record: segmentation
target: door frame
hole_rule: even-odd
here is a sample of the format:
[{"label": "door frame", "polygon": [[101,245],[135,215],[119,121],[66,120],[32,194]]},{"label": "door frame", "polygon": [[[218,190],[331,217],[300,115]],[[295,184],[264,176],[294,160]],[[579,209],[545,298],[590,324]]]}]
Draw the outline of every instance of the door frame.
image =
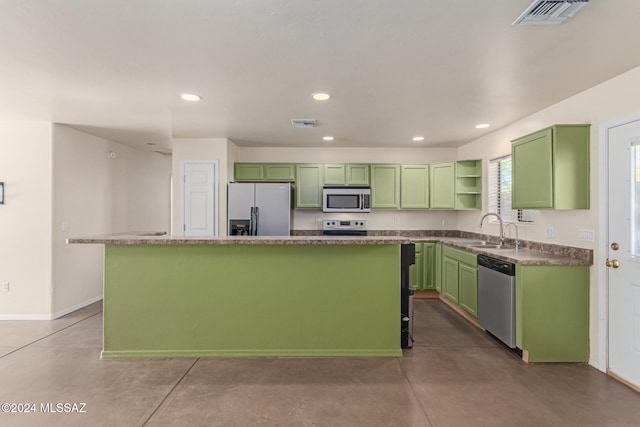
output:
[{"label": "door frame", "polygon": [[214,180],[214,207],[213,211],[214,217],[214,236],[219,236],[219,231],[218,224],[220,200],[219,199],[219,172],[218,159],[214,160],[180,160],[180,181],[181,179],[180,188],[180,213],[181,217],[180,224],[180,235],[184,237],[184,228],[186,216],[185,215],[185,166],[188,164],[200,164],[204,163],[213,164],[214,170],[213,178]]},{"label": "door frame", "polygon": [[599,206],[599,239],[597,256],[594,260],[598,272],[599,328],[598,361],[590,360],[591,365],[606,373],[608,369],[609,357],[609,333],[608,329],[609,321],[609,287],[607,271],[604,267],[608,253],[608,247],[609,237],[608,233],[609,221],[608,214],[609,210],[608,195],[609,176],[608,159],[609,140],[608,135],[610,129],[636,121],[640,121],[640,111],[601,123],[599,129],[599,177],[598,192],[600,201]]}]

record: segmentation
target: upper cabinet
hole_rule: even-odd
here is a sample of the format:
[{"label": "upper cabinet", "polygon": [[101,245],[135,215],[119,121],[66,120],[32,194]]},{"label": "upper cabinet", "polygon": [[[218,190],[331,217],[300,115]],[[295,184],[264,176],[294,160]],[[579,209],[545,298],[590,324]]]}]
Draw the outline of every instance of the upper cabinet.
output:
[{"label": "upper cabinet", "polygon": [[264,181],[296,183],[296,208],[322,209],[322,189],[324,185],[335,186],[371,186],[371,208],[376,209],[447,209],[451,210],[480,209],[482,182],[481,178],[482,164],[480,160],[455,161],[433,164],[411,164],[407,165],[385,164],[317,164],[301,163],[297,164],[277,163],[234,163],[234,180],[252,182]]},{"label": "upper cabinet", "polygon": [[438,163],[430,165],[430,208],[435,209],[460,210],[481,209],[482,199],[482,160],[463,160],[464,161]]},{"label": "upper cabinet", "polygon": [[445,162],[445,163],[430,164],[430,205],[431,209],[455,209],[455,162]]},{"label": "upper cabinet", "polygon": [[400,209],[425,209],[429,208],[429,165],[401,165]]},{"label": "upper cabinet", "polygon": [[265,164],[257,163],[234,163],[234,177],[235,181],[277,181],[281,182],[286,181],[295,181],[295,165],[291,164],[269,163]]},{"label": "upper cabinet", "polygon": [[464,160],[456,162],[455,197],[455,210],[473,210],[482,208],[482,160]]},{"label": "upper cabinet", "polygon": [[371,166],[371,207],[375,208],[398,209],[400,204],[400,166],[391,164],[375,164]]},{"label": "upper cabinet", "polygon": [[234,163],[234,181],[259,181],[264,180],[264,164],[246,163]]},{"label": "upper cabinet", "polygon": [[324,181],[324,169],[322,164],[298,164],[296,167],[296,182],[295,186],[296,196],[296,208],[322,208],[322,184]]},{"label": "upper cabinet", "polygon": [[338,186],[343,185],[347,186],[356,185],[368,186],[370,181],[369,178],[369,164],[324,164],[324,185],[333,185]]},{"label": "upper cabinet", "polygon": [[558,210],[589,209],[589,139],[590,125],[555,125],[512,141],[512,208],[517,209],[554,209]]}]

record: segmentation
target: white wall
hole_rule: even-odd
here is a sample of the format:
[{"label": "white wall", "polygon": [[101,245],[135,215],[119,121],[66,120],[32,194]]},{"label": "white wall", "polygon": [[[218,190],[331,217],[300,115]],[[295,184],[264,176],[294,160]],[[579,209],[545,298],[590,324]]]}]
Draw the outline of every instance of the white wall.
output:
[{"label": "white wall", "polygon": [[183,235],[182,227],[183,221],[181,210],[183,191],[181,176],[181,162],[188,160],[218,160],[218,183],[217,190],[218,196],[216,209],[218,214],[218,234],[223,236],[227,234],[226,213],[228,161],[230,143],[226,138],[177,138],[172,140],[172,169],[174,178],[173,183],[173,191],[174,197],[172,209],[173,219],[171,235]]},{"label": "white wall", "polygon": [[52,217],[51,198],[52,166],[51,162],[52,144],[52,131],[50,123],[14,123],[0,122],[0,181],[5,183],[5,204],[0,206],[0,282],[8,281],[10,285],[10,293],[0,292],[0,318],[47,318],[51,311],[51,225]]},{"label": "white wall", "polygon": [[[571,123],[591,123],[590,139],[591,143],[590,210],[582,211],[536,211],[535,225],[521,227],[521,235],[526,239],[593,249],[596,264],[591,268],[590,317],[590,329],[591,363],[602,368],[599,360],[604,356],[598,352],[600,345],[599,323],[601,314],[599,308],[599,270],[605,268],[598,263],[601,249],[606,246],[606,236],[598,236],[599,216],[599,205],[607,203],[607,196],[598,192],[599,177],[602,172],[601,165],[604,160],[599,158],[600,146],[606,142],[600,140],[600,126],[605,122],[640,111],[640,67],[639,67],[523,119],[464,146],[459,149],[459,158],[485,158],[485,174],[488,159],[510,153],[510,140],[554,124]],[[458,219],[460,229],[471,231],[478,231],[477,225],[481,212],[460,212]],[[578,241],[578,229],[590,229],[596,231],[596,242]],[[551,240],[545,237],[545,227],[553,227],[557,236]],[[484,230],[497,234],[496,225],[488,225]],[[487,206],[486,195],[482,205]],[[485,179],[485,196],[487,192],[487,183]]]},{"label": "white wall", "polygon": [[[453,148],[325,148],[318,147],[302,148],[260,148],[236,147],[236,162],[242,162],[324,163],[377,163],[422,164],[455,160],[457,155],[457,149]],[[411,230],[434,229],[456,229],[457,213],[452,211],[435,211],[419,210],[415,211],[399,210],[375,210],[369,214],[336,214],[324,213],[320,210],[307,210],[295,209],[294,214],[294,230],[320,230],[322,219],[337,219],[341,218],[364,219],[368,220],[368,228],[372,230]]]},{"label": "white wall", "polygon": [[[169,194],[171,160],[158,153],[141,151],[61,125],[53,125],[53,295],[52,311],[55,318],[102,298],[103,260],[103,245],[66,245],[66,238],[107,234],[126,231],[168,231],[170,209]],[[110,159],[106,154],[111,151],[116,153],[116,159]]]}]

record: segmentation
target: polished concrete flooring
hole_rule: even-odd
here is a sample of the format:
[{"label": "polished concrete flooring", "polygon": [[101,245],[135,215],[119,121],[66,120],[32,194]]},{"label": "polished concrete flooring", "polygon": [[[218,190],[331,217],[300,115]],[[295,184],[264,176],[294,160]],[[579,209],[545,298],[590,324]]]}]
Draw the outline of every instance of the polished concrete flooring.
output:
[{"label": "polished concrete flooring", "polygon": [[[401,358],[244,358],[215,359],[201,358],[101,360],[101,304],[95,304],[54,321],[0,321],[0,403],[36,404],[36,413],[0,413],[0,426],[453,426],[640,426],[640,394],[585,364],[525,364],[484,333],[469,324],[439,301],[416,301],[415,325],[416,345]],[[57,409],[56,403],[84,404],[65,408],[81,412],[41,412],[48,408]]]}]

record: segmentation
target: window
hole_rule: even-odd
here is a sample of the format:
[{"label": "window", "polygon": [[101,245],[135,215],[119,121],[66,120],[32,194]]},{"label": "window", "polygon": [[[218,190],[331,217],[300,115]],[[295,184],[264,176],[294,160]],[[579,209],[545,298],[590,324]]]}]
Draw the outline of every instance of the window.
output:
[{"label": "window", "polygon": [[525,210],[519,209],[515,210],[511,208],[512,178],[512,166],[511,155],[490,160],[489,165],[489,211],[498,213],[504,221],[528,223],[533,223],[533,212],[530,210]]}]

